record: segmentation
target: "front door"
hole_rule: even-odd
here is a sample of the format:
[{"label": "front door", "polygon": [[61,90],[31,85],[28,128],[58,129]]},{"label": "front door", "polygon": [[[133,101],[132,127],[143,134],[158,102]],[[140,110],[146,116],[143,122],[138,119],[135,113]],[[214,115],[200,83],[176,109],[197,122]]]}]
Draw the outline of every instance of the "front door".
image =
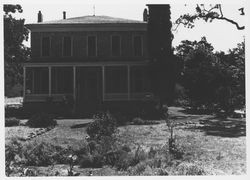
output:
[{"label": "front door", "polygon": [[77,88],[76,93],[77,91],[77,99],[76,97],[77,103],[77,110],[79,114],[86,115],[91,115],[97,111],[100,107],[102,100],[102,88],[101,67],[78,67],[77,70],[76,78]]}]

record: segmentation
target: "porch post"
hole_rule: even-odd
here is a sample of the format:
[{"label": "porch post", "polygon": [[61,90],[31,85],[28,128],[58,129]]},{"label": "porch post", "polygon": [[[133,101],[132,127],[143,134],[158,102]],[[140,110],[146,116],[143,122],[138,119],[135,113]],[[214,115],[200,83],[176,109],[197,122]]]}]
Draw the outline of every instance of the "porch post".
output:
[{"label": "porch post", "polygon": [[102,98],[104,102],[105,88],[105,66],[102,66]]},{"label": "porch post", "polygon": [[127,81],[128,85],[128,100],[130,100],[130,65],[127,65],[127,73],[128,83]]},{"label": "porch post", "polygon": [[49,96],[51,96],[51,66],[47,67],[49,68]]},{"label": "porch post", "polygon": [[27,67],[23,66],[23,100],[25,97],[26,91],[25,93],[26,89],[26,68]]},{"label": "porch post", "polygon": [[75,113],[76,111],[76,66],[73,66],[73,94],[74,104],[73,107]]}]

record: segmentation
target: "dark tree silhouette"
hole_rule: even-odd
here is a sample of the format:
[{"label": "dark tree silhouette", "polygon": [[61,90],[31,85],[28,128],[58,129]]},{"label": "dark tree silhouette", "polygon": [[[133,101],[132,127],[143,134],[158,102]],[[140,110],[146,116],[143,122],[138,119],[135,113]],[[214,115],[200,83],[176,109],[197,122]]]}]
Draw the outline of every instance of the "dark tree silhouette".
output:
[{"label": "dark tree silhouette", "polygon": [[190,104],[195,110],[202,107],[213,111],[221,110],[225,111],[225,115],[231,115],[235,109],[240,109],[245,107],[245,42],[238,44],[237,48],[233,48],[226,54],[223,52],[213,52],[213,46],[207,42],[205,36],[199,41],[191,41],[185,40],[176,48],[178,57],[182,60],[184,65],[182,70],[183,74],[182,78],[180,82],[185,87],[186,93],[190,100]]},{"label": "dark tree silhouette", "polygon": [[22,82],[22,70],[21,63],[25,61],[28,57],[30,53],[30,49],[23,45],[23,41],[28,39],[28,30],[24,25],[24,19],[16,19],[12,17],[12,13],[16,13],[17,12],[22,13],[23,11],[22,7],[19,5],[13,5],[7,4],[3,6],[4,14],[4,57],[5,79],[5,95],[8,96],[10,95],[10,91],[13,87],[14,85],[21,84]]},{"label": "dark tree silhouette", "polygon": [[[221,4],[211,5],[208,8],[203,4],[198,5],[197,3],[196,9],[194,14],[186,14],[182,15],[177,19],[175,23],[176,25],[175,30],[177,29],[179,25],[183,24],[185,27],[192,28],[194,27],[194,23],[196,19],[197,20],[201,19],[206,21],[207,22],[211,22],[214,20],[221,20],[226,21],[234,25],[235,25],[238,30],[244,30],[246,26],[242,26],[238,24],[235,20],[225,17],[223,13],[223,8],[222,10]],[[240,8],[239,11],[240,11],[240,15],[245,15],[244,10],[244,8]]]}]

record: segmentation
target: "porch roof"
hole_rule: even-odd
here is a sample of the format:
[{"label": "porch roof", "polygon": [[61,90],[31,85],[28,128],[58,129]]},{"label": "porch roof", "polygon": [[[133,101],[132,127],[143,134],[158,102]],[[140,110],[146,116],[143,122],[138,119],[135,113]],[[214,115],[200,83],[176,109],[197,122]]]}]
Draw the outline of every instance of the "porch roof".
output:
[{"label": "porch roof", "polygon": [[149,60],[144,60],[146,61],[129,61],[125,62],[125,61],[116,62],[112,61],[106,62],[27,62],[23,63],[23,66],[26,67],[40,67],[57,66],[118,66],[135,65],[145,65],[149,64]]}]

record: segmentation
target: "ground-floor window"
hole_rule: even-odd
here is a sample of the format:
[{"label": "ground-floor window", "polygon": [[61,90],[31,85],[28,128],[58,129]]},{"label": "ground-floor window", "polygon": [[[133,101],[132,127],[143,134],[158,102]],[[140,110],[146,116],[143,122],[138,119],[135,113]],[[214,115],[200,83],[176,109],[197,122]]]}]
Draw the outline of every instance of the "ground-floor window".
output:
[{"label": "ground-floor window", "polygon": [[105,92],[108,93],[127,93],[128,91],[128,82],[127,77],[128,79],[127,70],[127,66],[123,66],[119,67],[106,67],[105,70]]},{"label": "ground-floor window", "polygon": [[71,67],[52,67],[51,70],[51,85],[52,89],[51,90],[52,94],[58,94],[73,93],[73,68]]},{"label": "ground-floor window", "polygon": [[49,71],[48,67],[30,67],[26,68],[26,93],[29,94],[47,94],[49,91]]},{"label": "ground-floor window", "polygon": [[131,92],[134,93],[149,92],[149,83],[148,68],[144,66],[135,66],[130,68],[130,80],[131,86],[130,84]]}]

